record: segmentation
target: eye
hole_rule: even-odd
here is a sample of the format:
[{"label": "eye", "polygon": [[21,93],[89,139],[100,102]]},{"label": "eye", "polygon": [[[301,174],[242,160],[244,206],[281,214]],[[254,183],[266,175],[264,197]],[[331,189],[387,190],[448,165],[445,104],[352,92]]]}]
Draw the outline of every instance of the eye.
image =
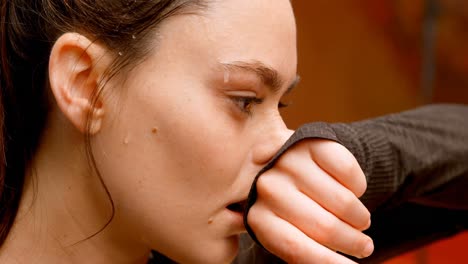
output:
[{"label": "eye", "polygon": [[280,101],[278,104],[278,108],[285,108],[289,106],[291,104],[287,103],[284,103]]},{"label": "eye", "polygon": [[255,97],[231,97],[231,99],[242,112],[246,114],[251,115],[254,106],[262,103],[263,101],[263,99]]}]

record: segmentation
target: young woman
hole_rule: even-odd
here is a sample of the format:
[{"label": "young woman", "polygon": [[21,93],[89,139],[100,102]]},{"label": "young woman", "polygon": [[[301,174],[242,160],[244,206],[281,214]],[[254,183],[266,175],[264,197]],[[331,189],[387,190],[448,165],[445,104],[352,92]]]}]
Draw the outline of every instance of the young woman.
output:
[{"label": "young woman", "polygon": [[[0,263],[147,263],[153,249],[156,255],[152,261],[172,261],[184,263],[227,263],[233,260],[239,249],[239,234],[244,233],[243,212],[255,175],[265,166],[274,167],[259,178],[252,190],[246,214],[246,225],[252,236],[274,254],[289,262],[348,263],[353,262],[335,251],[364,258],[373,252],[372,240],[361,232],[370,226],[370,214],[359,198],[368,185],[376,188],[364,154],[370,149],[346,149],[346,136],[322,127],[318,134],[322,139],[301,141],[277,160],[272,158],[293,132],[287,129],[278,112],[281,97],[297,83],[295,22],[289,0],[242,0],[206,1],[200,0],[121,1],[57,0],[30,1],[24,0],[1,0],[1,51],[2,163],[0,173]],[[457,108],[454,112],[467,113]],[[318,136],[305,134],[305,138]]]}]

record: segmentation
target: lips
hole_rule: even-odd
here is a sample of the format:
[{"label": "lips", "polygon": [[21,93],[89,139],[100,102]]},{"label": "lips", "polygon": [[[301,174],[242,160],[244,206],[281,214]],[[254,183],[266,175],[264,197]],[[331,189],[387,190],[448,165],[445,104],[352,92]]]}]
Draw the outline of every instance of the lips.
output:
[{"label": "lips", "polygon": [[226,207],[229,210],[233,212],[239,213],[243,214],[247,206],[247,200],[244,200],[242,201],[230,204]]}]

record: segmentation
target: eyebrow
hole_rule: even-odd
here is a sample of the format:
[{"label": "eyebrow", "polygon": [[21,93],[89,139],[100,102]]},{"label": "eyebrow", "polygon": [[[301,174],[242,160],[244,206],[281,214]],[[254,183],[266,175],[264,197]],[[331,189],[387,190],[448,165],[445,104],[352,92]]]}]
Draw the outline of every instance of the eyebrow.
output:
[{"label": "eyebrow", "polygon": [[[260,79],[264,85],[270,89],[273,93],[277,93],[280,90],[284,83],[284,81],[276,70],[258,61],[247,62],[237,61],[226,63],[220,63],[222,67],[226,70],[231,71],[240,71],[252,73],[256,75]],[[285,93],[286,94],[296,87],[300,80],[300,78],[297,74],[292,83],[288,87]]]}]

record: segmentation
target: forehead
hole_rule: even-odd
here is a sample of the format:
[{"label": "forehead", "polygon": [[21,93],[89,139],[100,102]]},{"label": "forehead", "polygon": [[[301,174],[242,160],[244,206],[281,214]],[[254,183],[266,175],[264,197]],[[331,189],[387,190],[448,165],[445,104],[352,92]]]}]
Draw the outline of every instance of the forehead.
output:
[{"label": "forehead", "polygon": [[[212,11],[207,14],[210,25],[209,27],[214,35],[218,36],[218,40],[222,40],[219,44],[225,53],[222,57],[227,60],[239,59],[246,60],[255,60],[276,67],[284,60],[295,59],[296,55],[296,29],[294,17],[289,0],[231,0],[217,2]],[[237,56],[244,56],[244,58],[233,58]]]},{"label": "forehead", "polygon": [[176,17],[164,25],[160,32],[163,39],[160,43],[174,53],[189,52],[198,59],[200,63],[210,62],[214,63],[226,63],[234,61],[257,61],[276,69],[287,80],[295,76],[297,59],[296,48],[296,32],[294,16],[289,0],[220,0],[218,1],[209,1],[208,8],[197,15],[184,16]]}]

